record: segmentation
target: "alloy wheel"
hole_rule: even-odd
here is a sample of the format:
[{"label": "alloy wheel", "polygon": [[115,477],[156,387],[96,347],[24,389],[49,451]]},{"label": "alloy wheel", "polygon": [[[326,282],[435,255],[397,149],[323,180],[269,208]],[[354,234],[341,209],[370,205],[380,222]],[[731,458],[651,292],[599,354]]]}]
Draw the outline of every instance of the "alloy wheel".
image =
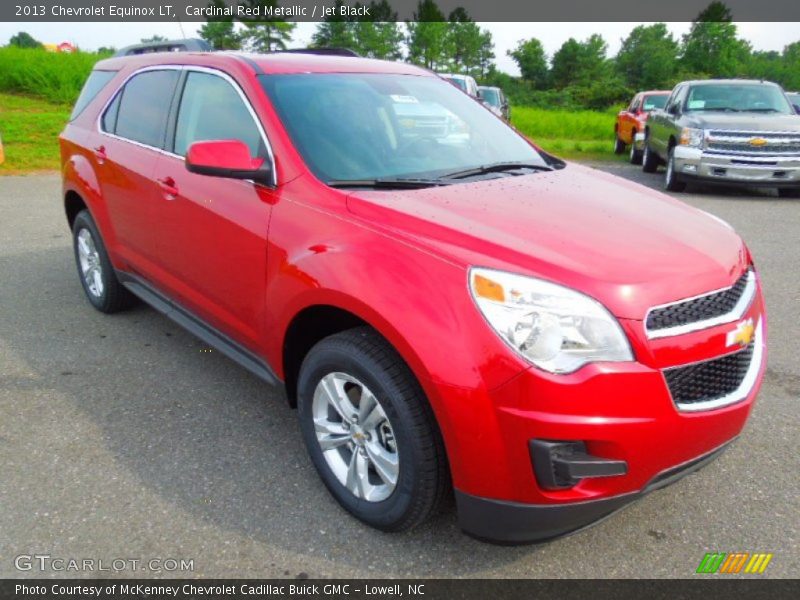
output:
[{"label": "alloy wheel", "polygon": [[397,485],[400,469],[399,455],[394,431],[388,417],[377,398],[361,381],[346,373],[334,372],[326,375],[317,383],[312,402],[312,414],[317,441],[328,466],[339,482],[355,497],[371,502],[380,502],[389,497]]},{"label": "alloy wheel", "polygon": [[99,253],[91,233],[88,229],[84,228],[79,231],[77,238],[77,242],[78,256],[81,273],[89,293],[98,298],[102,297],[105,289],[103,278],[102,266]]}]

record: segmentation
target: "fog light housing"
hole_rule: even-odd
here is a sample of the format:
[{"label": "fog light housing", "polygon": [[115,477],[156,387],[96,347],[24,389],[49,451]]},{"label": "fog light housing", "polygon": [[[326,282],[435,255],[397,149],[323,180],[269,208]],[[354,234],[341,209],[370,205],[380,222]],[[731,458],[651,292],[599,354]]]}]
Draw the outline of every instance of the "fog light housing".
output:
[{"label": "fog light housing", "polygon": [[529,448],[536,478],[540,486],[544,489],[554,490],[572,487],[585,478],[618,476],[627,474],[627,465],[625,461],[600,458],[587,453],[585,443],[581,441],[565,441],[537,440],[529,441]]}]

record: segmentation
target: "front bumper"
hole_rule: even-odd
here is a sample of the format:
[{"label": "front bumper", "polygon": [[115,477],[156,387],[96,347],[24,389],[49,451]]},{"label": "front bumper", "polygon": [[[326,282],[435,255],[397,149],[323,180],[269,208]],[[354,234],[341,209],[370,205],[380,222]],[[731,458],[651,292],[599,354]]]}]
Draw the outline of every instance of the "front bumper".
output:
[{"label": "front bumper", "polygon": [[733,440],[710,452],[660,473],[641,491],[612,497],[568,504],[533,505],[476,497],[456,490],[456,498],[460,527],[468,534],[478,539],[494,543],[517,544],[540,542],[579,531],[597,523],[615,513],[646,494],[666,486],[700,469],[715,459],[732,444]]},{"label": "front bumper", "polygon": [[[445,417],[445,434],[462,529],[475,537],[502,543],[519,543],[539,541],[568,533],[605,517],[639,497],[702,465],[741,433],[758,392],[766,363],[765,352],[758,353],[747,389],[729,404],[710,406],[704,410],[681,409],[671,395],[664,376],[665,369],[715,359],[732,351],[728,335],[744,321],[759,324],[754,333],[762,347],[766,347],[766,319],[760,289],[749,308],[735,321],[671,337],[647,339],[642,321],[620,321],[635,349],[636,362],[591,364],[569,375],[553,375],[531,368],[493,390],[440,389],[454,410]],[[577,469],[588,469],[594,473],[564,487],[548,485],[536,471],[531,440],[582,444]],[[598,471],[597,458],[605,462],[602,475]]]},{"label": "front bumper", "polygon": [[730,155],[708,152],[700,149],[683,146],[675,146],[674,159],[675,174],[681,179],[700,179],[719,182],[784,187],[800,186],[800,157]]}]

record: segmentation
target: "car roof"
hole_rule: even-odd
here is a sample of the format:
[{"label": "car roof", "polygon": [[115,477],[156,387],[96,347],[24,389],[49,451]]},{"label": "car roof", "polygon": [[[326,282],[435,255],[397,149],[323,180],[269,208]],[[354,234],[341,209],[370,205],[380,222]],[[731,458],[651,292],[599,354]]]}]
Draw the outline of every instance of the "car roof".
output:
[{"label": "car roof", "polygon": [[697,80],[693,80],[682,82],[680,83],[696,86],[723,84],[734,84],[757,85],[768,85],[778,87],[776,83],[764,80],[742,79],[737,79],[719,79]]},{"label": "car roof", "polygon": [[97,63],[96,68],[102,70],[111,70],[131,67],[135,69],[152,66],[169,65],[189,65],[215,67],[219,68],[227,64],[235,64],[240,67],[245,66],[257,74],[320,73],[374,73],[434,76],[430,71],[406,63],[345,56],[309,54],[294,52],[261,54],[236,52],[159,52],[105,59]]},{"label": "car roof", "polygon": [[639,92],[639,93],[646,96],[655,95],[667,95],[671,94],[671,90],[647,90],[649,91],[645,91]]}]

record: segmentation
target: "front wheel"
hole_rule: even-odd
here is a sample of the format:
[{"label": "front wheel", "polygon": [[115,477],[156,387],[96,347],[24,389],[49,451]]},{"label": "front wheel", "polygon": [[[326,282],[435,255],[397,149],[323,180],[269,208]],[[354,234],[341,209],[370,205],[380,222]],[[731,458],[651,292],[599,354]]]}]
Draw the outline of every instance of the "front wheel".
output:
[{"label": "front wheel", "polygon": [[665,173],[665,188],[667,191],[678,192],[684,191],[686,187],[686,182],[678,178],[680,177],[676,174],[675,169],[674,147],[670,148]]},{"label": "front wheel", "polygon": [[631,164],[636,165],[641,165],[643,157],[643,151],[637,148],[635,143],[631,143],[629,159]]},{"label": "front wheel", "polygon": [[795,188],[778,188],[778,193],[779,197],[784,198],[796,198],[800,197],[800,187]]},{"label": "front wheel", "polygon": [[367,524],[385,531],[403,531],[420,524],[438,510],[449,489],[449,476],[442,439],[424,393],[408,367],[392,347],[370,327],[360,327],[328,337],[313,347],[302,364],[298,382],[298,414],[303,437],[314,466],[328,489],[342,507]]}]

